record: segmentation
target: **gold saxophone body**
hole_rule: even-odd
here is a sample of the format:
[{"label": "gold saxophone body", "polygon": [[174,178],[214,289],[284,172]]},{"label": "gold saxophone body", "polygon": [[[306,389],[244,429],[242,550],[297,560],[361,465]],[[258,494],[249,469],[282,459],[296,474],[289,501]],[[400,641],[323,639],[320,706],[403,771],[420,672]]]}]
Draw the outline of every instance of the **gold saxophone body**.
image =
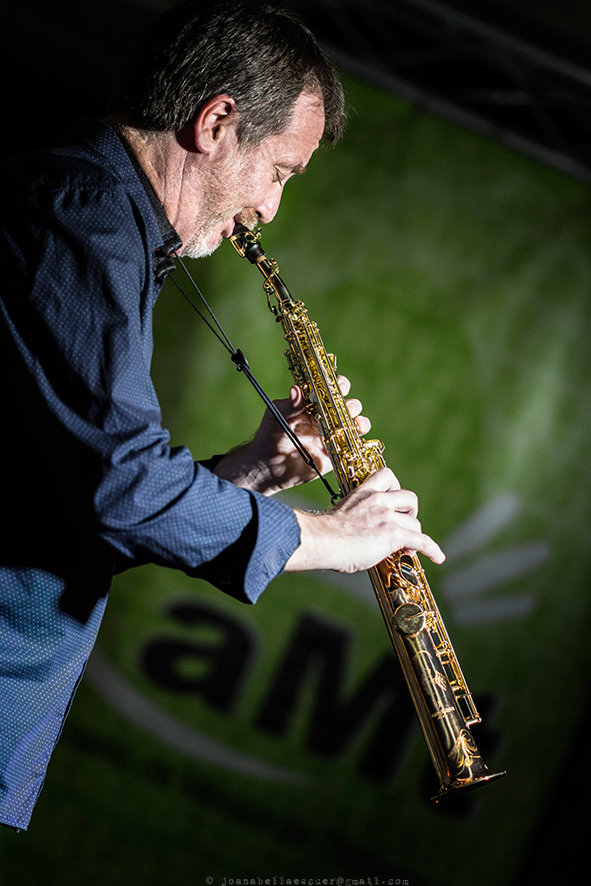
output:
[{"label": "gold saxophone body", "polygon": [[[417,556],[399,550],[368,571],[390,637],[401,666],[440,785],[438,793],[431,799],[437,801],[451,794],[476,788],[502,776],[504,772],[492,774],[484,764],[469,727],[481,721],[464,678],[444,624]],[[338,386],[335,357],[326,352],[315,323],[309,319],[304,304],[293,299],[281,278],[275,261],[267,257],[259,244],[260,234],[238,224],[230,240],[237,252],[259,268],[264,277],[264,287],[270,309],[282,326],[289,346],[286,355],[294,380],[302,389],[308,411],[316,416],[330,457],[341,494],[345,495],[385,465],[380,440],[363,440]]]}]

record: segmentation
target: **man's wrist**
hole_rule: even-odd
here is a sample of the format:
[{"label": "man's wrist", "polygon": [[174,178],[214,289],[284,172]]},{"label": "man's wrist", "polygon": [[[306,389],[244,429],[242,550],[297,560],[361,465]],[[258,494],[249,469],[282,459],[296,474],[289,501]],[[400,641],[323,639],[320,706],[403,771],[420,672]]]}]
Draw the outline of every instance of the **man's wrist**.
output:
[{"label": "man's wrist", "polygon": [[300,544],[288,560],[284,568],[284,572],[297,572],[318,569],[328,569],[333,568],[328,562],[328,546],[324,542],[326,535],[326,525],[323,518],[327,516],[318,512],[310,512],[293,509],[300,528]]},{"label": "man's wrist", "polygon": [[256,457],[251,443],[246,443],[234,448],[221,457],[213,469],[214,473],[221,478],[232,482],[242,488],[268,495],[278,490],[269,467],[266,463]]}]

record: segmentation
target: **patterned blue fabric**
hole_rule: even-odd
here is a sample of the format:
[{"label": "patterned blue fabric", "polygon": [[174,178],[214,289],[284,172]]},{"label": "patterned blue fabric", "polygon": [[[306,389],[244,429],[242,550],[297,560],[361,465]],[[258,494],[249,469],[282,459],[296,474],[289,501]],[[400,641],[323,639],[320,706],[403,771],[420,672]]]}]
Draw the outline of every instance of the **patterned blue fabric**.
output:
[{"label": "patterned blue fabric", "polygon": [[171,448],[150,376],[152,349],[152,311],[159,289],[152,274],[153,251],[162,243],[154,214],[130,161],[114,131],[99,121],[83,120],[53,150],[24,156],[4,165],[2,185],[0,335],[0,699],[0,822],[26,829],[52,751],[99,628],[113,572],[150,561],[206,579],[244,602],[255,602],[299,544],[299,529],[293,512],[284,504],[238,488],[216,477],[184,447]]}]

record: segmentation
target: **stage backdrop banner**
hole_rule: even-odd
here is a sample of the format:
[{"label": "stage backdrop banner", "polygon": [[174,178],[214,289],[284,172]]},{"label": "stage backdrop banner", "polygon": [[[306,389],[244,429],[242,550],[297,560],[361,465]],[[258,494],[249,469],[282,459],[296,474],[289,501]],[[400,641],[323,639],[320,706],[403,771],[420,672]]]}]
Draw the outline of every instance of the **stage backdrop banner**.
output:
[{"label": "stage backdrop banner", "polygon": [[[484,723],[473,731],[487,766],[508,775],[455,803],[431,805],[437,782],[367,577],[327,573],[281,576],[254,606],[243,605],[180,573],[146,566],[116,578],[100,638],[49,771],[48,779],[28,835],[0,834],[3,870],[20,870],[21,883],[34,883],[42,865],[46,882],[186,886],[308,882],[466,886],[508,884],[521,859],[568,747],[584,699],[590,557],[590,370],[591,210],[588,187],[373,88],[349,79],[350,124],[342,144],[319,150],[304,177],[288,183],[280,215],[262,236],[294,297],[302,299],[373,425],[370,435],[383,439],[387,463],[420,498],[422,525],[448,552],[445,566],[424,566]],[[196,458],[206,458],[251,437],[264,407],[218,342],[172,286],[166,285],[156,310],[154,374],[173,444],[189,444]],[[286,397],[290,382],[281,329],[267,308],[260,274],[225,243],[213,257],[190,267],[231,339],[273,397]],[[327,493],[317,480],[287,499],[304,507],[328,507]]]}]

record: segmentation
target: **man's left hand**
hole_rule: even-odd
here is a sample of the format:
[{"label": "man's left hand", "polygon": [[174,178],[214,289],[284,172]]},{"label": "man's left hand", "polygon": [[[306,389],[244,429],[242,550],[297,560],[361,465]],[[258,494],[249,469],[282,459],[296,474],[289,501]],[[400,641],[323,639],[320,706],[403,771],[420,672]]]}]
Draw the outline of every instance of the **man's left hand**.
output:
[{"label": "man's left hand", "polygon": [[[260,427],[252,442],[243,445],[231,451],[220,460],[214,470],[217,475],[238,485],[268,495],[308,481],[318,476],[314,470],[306,464],[271,412],[267,409]],[[304,397],[300,387],[293,385],[288,398],[274,402],[288,422],[293,431],[310,454],[320,473],[325,474],[332,468],[323,439],[319,433],[316,418],[305,410]],[[361,416],[362,405],[358,399],[350,399],[346,401],[350,416],[355,419],[361,435],[367,433],[371,426],[368,418]],[[350,389],[350,381],[342,375],[338,379],[341,392],[345,398]]]}]

